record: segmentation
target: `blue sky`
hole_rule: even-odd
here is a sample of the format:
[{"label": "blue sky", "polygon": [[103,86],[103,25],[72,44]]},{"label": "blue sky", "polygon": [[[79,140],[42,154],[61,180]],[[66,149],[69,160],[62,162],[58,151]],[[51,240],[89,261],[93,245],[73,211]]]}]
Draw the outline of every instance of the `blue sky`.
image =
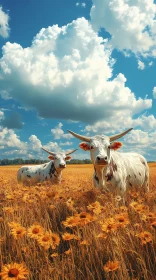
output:
[{"label": "blue sky", "polygon": [[[41,149],[42,145],[51,151],[68,150],[78,147],[79,141],[67,133],[67,129],[86,135],[104,134],[111,135],[131,127],[135,128],[128,135],[123,138],[123,151],[133,151],[141,153],[149,160],[156,160],[156,81],[155,77],[156,69],[156,5],[154,0],[114,0],[110,1],[96,0],[77,1],[73,0],[13,0],[0,0],[0,144],[1,158],[47,158],[45,154]],[[72,158],[88,158],[89,154],[79,149]]]}]

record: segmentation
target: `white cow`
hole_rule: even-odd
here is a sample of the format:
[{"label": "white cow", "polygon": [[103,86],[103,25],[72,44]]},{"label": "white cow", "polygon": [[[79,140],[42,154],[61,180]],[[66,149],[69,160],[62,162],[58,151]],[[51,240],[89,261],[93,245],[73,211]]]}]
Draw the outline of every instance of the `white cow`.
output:
[{"label": "white cow", "polygon": [[35,183],[42,182],[47,180],[52,182],[53,183],[58,184],[61,182],[62,176],[62,171],[66,166],[66,160],[70,160],[72,158],[68,155],[76,151],[77,149],[71,151],[66,153],[61,152],[55,153],[49,151],[43,148],[42,149],[51,155],[47,157],[52,160],[51,161],[47,163],[39,165],[29,166],[24,166],[19,169],[17,174],[17,178],[18,182],[26,183],[29,182]]},{"label": "white cow", "polygon": [[94,186],[104,190],[114,191],[120,196],[124,197],[127,189],[139,188],[144,192],[149,191],[149,169],[146,161],[144,157],[139,154],[135,153],[120,153],[115,151],[122,146],[122,142],[111,142],[123,136],[133,129],[131,128],[120,134],[108,137],[104,135],[91,137],[87,137],[80,135],[68,130],[72,135],[81,140],[86,141],[79,144],[80,148],[86,151],[90,151],[91,159],[94,166],[94,173],[93,178]]}]

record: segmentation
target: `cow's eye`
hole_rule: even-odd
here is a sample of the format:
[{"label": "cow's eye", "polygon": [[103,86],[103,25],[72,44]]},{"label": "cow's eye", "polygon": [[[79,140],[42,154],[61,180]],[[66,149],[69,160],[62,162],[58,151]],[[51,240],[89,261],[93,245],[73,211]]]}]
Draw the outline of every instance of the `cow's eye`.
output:
[{"label": "cow's eye", "polygon": [[90,149],[94,149],[94,148],[91,144]]}]

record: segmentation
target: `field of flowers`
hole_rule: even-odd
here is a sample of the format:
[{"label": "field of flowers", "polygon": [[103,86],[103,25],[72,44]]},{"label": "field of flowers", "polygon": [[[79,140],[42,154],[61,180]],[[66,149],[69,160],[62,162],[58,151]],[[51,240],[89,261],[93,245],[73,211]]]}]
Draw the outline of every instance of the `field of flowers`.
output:
[{"label": "field of flowers", "polygon": [[102,280],[106,279],[119,280],[152,280],[156,279],[156,164],[149,164],[150,168],[150,192],[142,198],[138,192],[134,191],[129,193],[129,202],[128,206],[122,205],[119,197],[103,193],[98,190],[93,188],[92,181],[92,177],[93,169],[92,165],[68,165],[66,169],[63,173],[63,182],[58,186],[47,183],[39,184],[32,186],[22,186],[17,183],[16,176],[19,166],[12,166],[0,167],[0,279],[5,280],[20,280],[24,279],[33,280]]}]

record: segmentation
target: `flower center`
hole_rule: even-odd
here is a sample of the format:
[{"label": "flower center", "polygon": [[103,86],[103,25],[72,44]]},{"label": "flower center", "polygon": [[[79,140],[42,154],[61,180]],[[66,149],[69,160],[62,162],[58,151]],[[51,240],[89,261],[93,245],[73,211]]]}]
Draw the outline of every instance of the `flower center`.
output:
[{"label": "flower center", "polygon": [[113,228],[113,225],[109,224],[108,223],[107,229],[110,230]]},{"label": "flower center", "polygon": [[39,233],[39,229],[38,228],[34,228],[32,231],[33,234],[35,234]]},{"label": "flower center", "polygon": [[21,234],[22,231],[21,230],[17,230],[16,233],[17,234]]},{"label": "flower center", "polygon": [[122,218],[119,218],[119,222],[122,223],[124,222],[124,218],[120,217]]},{"label": "flower center", "polygon": [[18,269],[14,268],[13,268],[9,270],[8,275],[11,279],[12,278],[17,277],[17,276],[19,273]]},{"label": "flower center", "polygon": [[43,240],[41,241],[46,242],[50,240],[48,236],[46,236],[41,239]]},{"label": "flower center", "polygon": [[86,214],[80,214],[80,218],[83,219],[87,218],[86,217]]},{"label": "flower center", "polygon": [[56,242],[56,237],[52,236],[53,243],[54,242]]}]

